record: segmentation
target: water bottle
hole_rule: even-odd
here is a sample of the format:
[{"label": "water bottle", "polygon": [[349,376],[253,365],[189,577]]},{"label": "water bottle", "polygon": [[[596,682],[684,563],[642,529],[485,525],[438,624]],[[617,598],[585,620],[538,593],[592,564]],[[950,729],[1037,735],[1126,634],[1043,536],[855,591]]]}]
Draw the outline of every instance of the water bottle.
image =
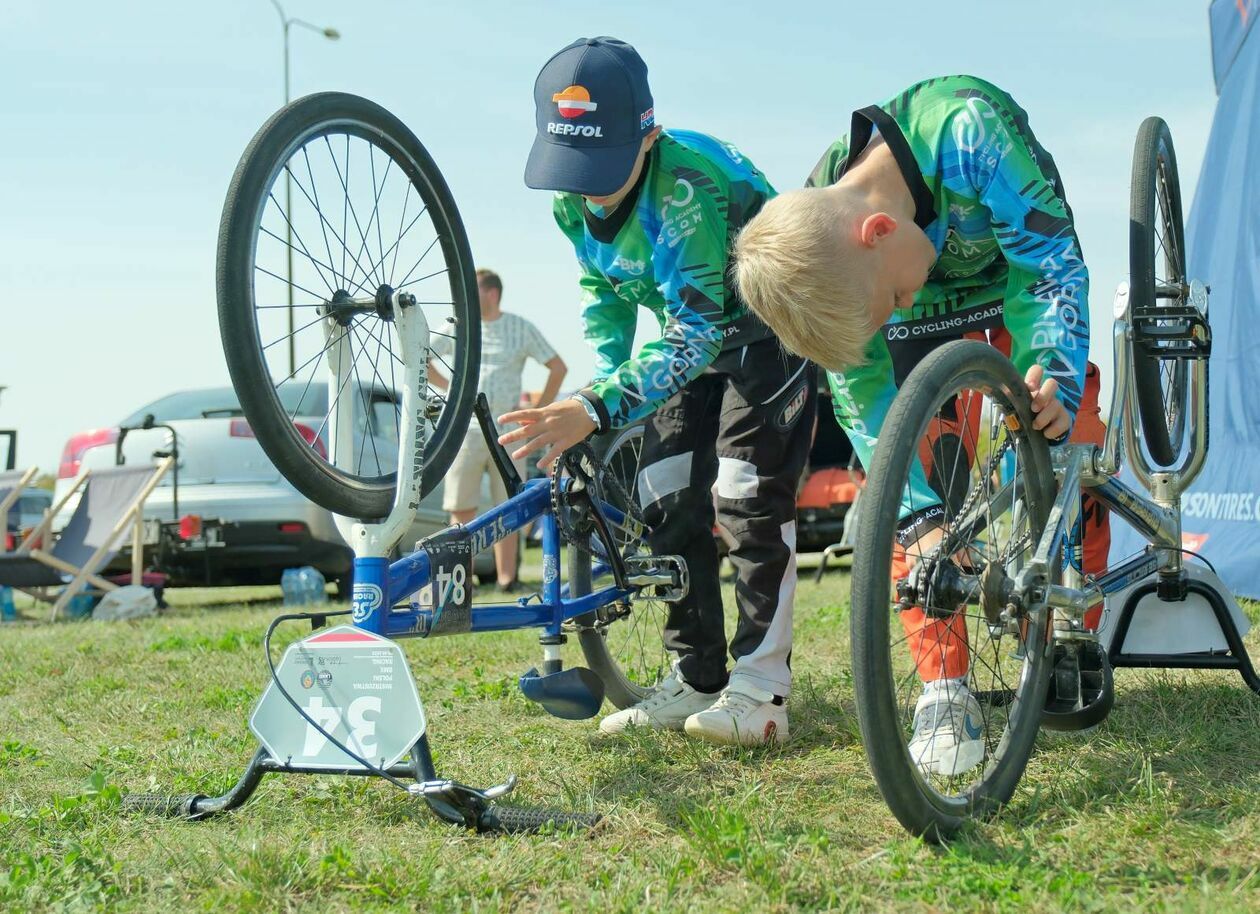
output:
[{"label": "water bottle", "polygon": [[96,598],[90,593],[82,591],[73,596],[67,603],[65,609],[66,617],[73,619],[90,618]]},{"label": "water bottle", "polygon": [[15,621],[17,617],[15,604],[13,599],[12,588],[8,586],[0,586],[0,622],[7,621]]},{"label": "water bottle", "polygon": [[281,584],[283,595],[283,602],[285,606],[295,606],[304,603],[304,596],[302,589],[301,568],[289,568],[282,571]]},{"label": "water bottle", "polygon": [[326,582],[322,574],[315,568],[311,566],[306,566],[301,569],[303,585],[302,589],[305,601],[309,605],[321,605],[327,602],[327,595],[325,589]]}]

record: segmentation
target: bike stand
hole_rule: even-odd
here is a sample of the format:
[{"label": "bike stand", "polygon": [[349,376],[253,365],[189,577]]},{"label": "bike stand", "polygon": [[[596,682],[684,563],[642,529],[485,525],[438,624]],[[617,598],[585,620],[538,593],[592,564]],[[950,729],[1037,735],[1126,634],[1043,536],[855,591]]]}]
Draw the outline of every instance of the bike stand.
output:
[{"label": "bike stand", "polygon": [[[393,777],[415,780],[408,788],[408,795],[425,799],[433,813],[448,823],[464,826],[480,832],[526,832],[548,827],[592,827],[602,819],[600,815],[518,807],[496,804],[495,800],[510,793],[516,785],[515,775],[503,784],[482,790],[436,776],[426,734],[412,746],[409,762],[394,765],[387,771]],[[267,773],[372,776],[372,771],[351,767],[336,771],[288,765],[273,759],[265,748],[260,746],[235,785],[221,796],[138,794],[126,795],[122,802],[123,810],[189,820],[201,820],[239,807],[247,801]]]},{"label": "bike stand", "polygon": [[1136,587],[1129,595],[1121,609],[1109,652],[1111,667],[1237,670],[1249,688],[1260,694],[1260,682],[1231,613],[1218,592],[1201,581],[1190,579],[1185,581],[1186,593],[1198,594],[1209,604],[1228,646],[1228,652],[1211,652],[1180,654],[1154,653],[1130,654],[1122,650],[1133,615],[1141,599],[1158,590],[1159,582],[1151,581]]},{"label": "bike stand", "polygon": [[814,578],[815,583],[821,582],[827,568],[828,562],[834,558],[839,558],[852,555],[854,550],[852,546],[840,543],[836,543],[826,547],[821,554],[820,561],[815,571]]}]

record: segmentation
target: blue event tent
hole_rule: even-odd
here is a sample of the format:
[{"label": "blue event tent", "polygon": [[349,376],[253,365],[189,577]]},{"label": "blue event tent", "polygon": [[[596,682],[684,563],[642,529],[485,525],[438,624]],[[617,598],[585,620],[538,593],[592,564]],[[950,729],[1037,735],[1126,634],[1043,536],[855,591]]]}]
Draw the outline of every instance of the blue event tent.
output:
[{"label": "blue event tent", "polygon": [[[1260,0],[1213,0],[1210,11],[1213,66],[1218,99],[1201,172],[1187,224],[1187,266],[1189,275],[1210,285],[1210,322],[1214,338],[1210,367],[1210,449],[1206,466],[1189,493],[1183,496],[1183,542],[1186,547],[1202,552],[1215,566],[1222,580],[1238,594],[1260,599],[1260,351],[1255,347],[1260,319],[1260,27]],[[1113,523],[1113,561],[1142,547],[1127,524]]]}]

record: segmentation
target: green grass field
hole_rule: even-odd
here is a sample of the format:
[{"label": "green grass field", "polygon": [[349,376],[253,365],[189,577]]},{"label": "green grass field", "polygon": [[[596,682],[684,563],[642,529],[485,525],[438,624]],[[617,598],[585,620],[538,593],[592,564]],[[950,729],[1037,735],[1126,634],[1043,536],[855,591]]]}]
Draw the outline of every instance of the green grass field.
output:
[{"label": "green grass field", "polygon": [[131,623],[10,624],[0,627],[0,910],[471,911],[1102,910],[1258,910],[1260,905],[1260,705],[1235,674],[1120,671],[1116,710],[1098,730],[1085,734],[1043,734],[1022,787],[1000,820],[973,828],[946,848],[907,838],[882,804],[860,748],[848,667],[848,576],[834,572],[820,586],[803,579],[797,604],[791,744],[779,749],[744,751],[701,746],[677,734],[638,733],[628,738],[603,738],[593,723],[554,720],[519,696],[514,680],[540,657],[530,633],[407,642],[441,774],[483,786],[518,773],[517,804],[601,811],[607,819],[595,832],[506,837],[471,835],[439,822],[425,807],[378,780],[269,776],[247,806],[200,824],[125,817],[118,799],[125,792],[220,793],[233,783],[255,746],[244,722],[266,679],[260,644],[279,589],[174,592],[173,610],[160,619]]}]

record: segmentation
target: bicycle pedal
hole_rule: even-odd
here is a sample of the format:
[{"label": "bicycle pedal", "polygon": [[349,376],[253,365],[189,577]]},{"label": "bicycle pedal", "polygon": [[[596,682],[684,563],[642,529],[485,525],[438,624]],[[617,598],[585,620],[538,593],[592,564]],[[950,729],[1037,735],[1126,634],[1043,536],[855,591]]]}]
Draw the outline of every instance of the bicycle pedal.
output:
[{"label": "bicycle pedal", "polygon": [[603,703],[605,689],[602,679],[591,670],[584,667],[573,667],[553,673],[541,674],[534,667],[520,677],[519,686],[524,697],[541,705],[551,715],[562,719],[575,720],[587,719],[596,715]]},{"label": "bicycle pedal", "polygon": [[687,596],[690,588],[689,572],[685,561],[681,556],[673,555],[633,557],[626,559],[627,579],[630,584],[648,591],[648,597],[666,602],[678,602]]}]

